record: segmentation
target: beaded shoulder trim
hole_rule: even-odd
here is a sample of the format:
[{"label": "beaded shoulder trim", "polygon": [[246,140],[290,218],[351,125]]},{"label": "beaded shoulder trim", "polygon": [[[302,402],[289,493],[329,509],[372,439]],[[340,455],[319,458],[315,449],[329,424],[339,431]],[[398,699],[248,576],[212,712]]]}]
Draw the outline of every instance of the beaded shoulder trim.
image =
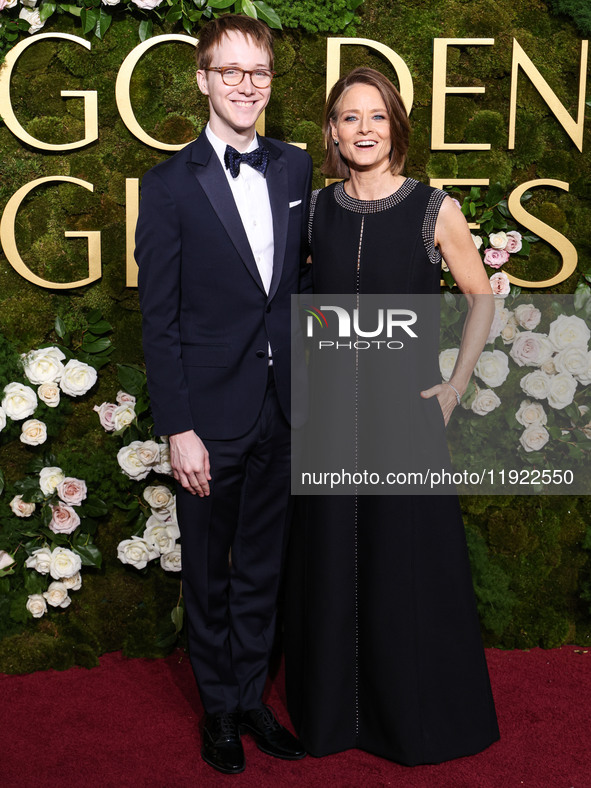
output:
[{"label": "beaded shoulder trim", "polygon": [[441,264],[442,257],[440,251],[435,245],[434,241],[435,227],[440,208],[444,199],[448,196],[446,192],[438,189],[434,189],[431,194],[426,209],[422,229],[422,236],[426,252],[430,263],[437,265]]},{"label": "beaded shoulder trim", "polygon": [[312,242],[312,234],[313,222],[314,214],[318,197],[321,190],[319,189],[313,191],[311,195],[309,210],[308,227],[308,242],[310,246]]},{"label": "beaded shoulder trim", "polygon": [[357,213],[364,214],[369,214],[381,212],[397,205],[409,195],[419,182],[412,178],[406,178],[401,187],[395,192],[387,197],[376,200],[359,200],[348,195],[345,191],[343,181],[337,183],[334,189],[334,198],[339,205],[347,210]]}]

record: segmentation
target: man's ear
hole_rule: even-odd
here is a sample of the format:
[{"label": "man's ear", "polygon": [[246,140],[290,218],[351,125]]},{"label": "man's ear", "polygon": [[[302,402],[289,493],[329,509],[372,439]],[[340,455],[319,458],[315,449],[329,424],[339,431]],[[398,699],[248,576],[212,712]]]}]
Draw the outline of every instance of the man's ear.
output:
[{"label": "man's ear", "polygon": [[210,94],[208,89],[206,72],[200,69],[196,71],[196,76],[199,89],[201,93],[207,96]]}]

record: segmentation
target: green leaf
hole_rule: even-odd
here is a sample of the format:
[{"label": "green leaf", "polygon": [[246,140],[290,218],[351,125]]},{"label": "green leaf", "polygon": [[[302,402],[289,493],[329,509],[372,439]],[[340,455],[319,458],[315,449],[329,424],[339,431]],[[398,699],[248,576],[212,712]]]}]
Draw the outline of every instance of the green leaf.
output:
[{"label": "green leaf", "polygon": [[489,188],[487,193],[485,197],[485,203],[488,207],[492,207],[501,201],[503,197],[504,190],[500,183],[497,182]]},{"label": "green leaf", "polygon": [[256,9],[258,17],[269,25],[272,29],[282,29],[281,21],[276,11],[270,6],[262,0],[253,0],[253,4]]},{"label": "green leaf", "polygon": [[102,335],[111,331],[113,331],[113,326],[107,321],[101,318],[101,320],[91,324],[89,328],[93,335],[98,336]]},{"label": "green leaf", "polygon": [[[112,21],[112,15],[109,13],[101,6],[99,19],[96,26],[95,31],[96,36],[100,39],[103,39],[104,35],[110,26]],[[95,330],[94,325],[92,330]]]},{"label": "green leaf", "polygon": [[82,350],[87,353],[94,354],[103,352],[113,344],[110,339],[105,337],[98,338],[91,335],[85,335],[82,344]]},{"label": "green leaf", "polygon": [[235,4],[235,0],[209,0],[206,5],[216,10],[223,9],[227,8]]},{"label": "green leaf", "polygon": [[180,20],[183,16],[183,12],[180,6],[173,6],[168,12],[165,17],[166,21],[170,23],[174,23]]},{"label": "green leaf", "polygon": [[108,514],[109,509],[106,503],[96,496],[89,496],[82,504],[80,508],[84,516],[93,517],[101,517]]},{"label": "green leaf", "polygon": [[185,31],[190,35],[192,34],[193,30],[193,26],[191,22],[187,17],[188,16],[183,16],[182,21],[182,25]]},{"label": "green leaf", "polygon": [[122,388],[125,392],[137,397],[144,391],[146,384],[146,373],[136,366],[123,364],[118,364],[118,378]]},{"label": "green leaf", "polygon": [[3,473],[1,469],[0,470],[0,496],[1,496],[5,488],[5,481]]},{"label": "green leaf", "polygon": [[98,322],[103,319],[101,310],[97,309],[91,310],[86,319],[89,325]]},{"label": "green leaf", "polygon": [[532,243],[540,241],[539,237],[533,234],[530,233],[522,236],[522,240]]},{"label": "green leaf", "polygon": [[65,323],[61,317],[57,316],[55,320],[54,329],[57,335],[62,340],[65,334],[66,330]]},{"label": "green leaf", "polygon": [[77,17],[81,17],[82,8],[78,6],[69,4],[65,5],[60,3],[59,8],[67,13],[68,13]]},{"label": "green leaf", "polygon": [[243,13],[253,18],[257,18],[257,14],[256,9],[251,0],[241,0],[241,8]]},{"label": "green leaf", "polygon": [[530,253],[531,247],[529,242],[522,238],[522,246],[521,250],[517,253],[520,256],[528,256]]},{"label": "green leaf", "polygon": [[81,15],[82,25],[84,34],[88,33],[95,28],[99,17],[99,11],[94,9],[83,9]]},{"label": "green leaf", "polygon": [[584,308],[591,295],[591,291],[588,285],[584,282],[579,282],[575,288],[574,301],[574,307],[577,312]]},{"label": "green leaf", "polygon": [[55,3],[49,2],[42,2],[38,9],[39,11],[41,21],[45,22],[55,11],[57,7]]},{"label": "green leaf", "polygon": [[176,633],[180,632],[183,626],[184,614],[184,610],[181,604],[172,609],[171,614],[171,619],[174,625]]},{"label": "green leaf", "polygon": [[153,29],[153,25],[152,20],[146,19],[141,22],[139,26],[139,38],[142,42],[152,37]]},{"label": "green leaf", "polygon": [[506,200],[503,200],[497,207],[497,209],[502,216],[506,218],[512,218],[512,216],[507,206],[507,204]]},{"label": "green leaf", "polygon": [[73,551],[80,556],[83,565],[100,568],[102,563],[102,555],[99,549],[93,544],[86,544],[84,545],[73,545]]}]

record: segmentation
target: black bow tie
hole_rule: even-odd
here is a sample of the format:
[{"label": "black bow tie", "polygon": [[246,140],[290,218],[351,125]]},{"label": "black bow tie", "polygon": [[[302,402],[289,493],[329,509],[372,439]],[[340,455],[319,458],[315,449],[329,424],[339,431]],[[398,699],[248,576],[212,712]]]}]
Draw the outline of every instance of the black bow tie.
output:
[{"label": "black bow tie", "polygon": [[253,151],[246,153],[240,153],[235,149],[228,145],[225,152],[224,157],[225,166],[230,172],[233,178],[236,178],[239,174],[241,162],[247,164],[264,175],[266,171],[269,159],[269,150],[263,147],[260,147]]}]

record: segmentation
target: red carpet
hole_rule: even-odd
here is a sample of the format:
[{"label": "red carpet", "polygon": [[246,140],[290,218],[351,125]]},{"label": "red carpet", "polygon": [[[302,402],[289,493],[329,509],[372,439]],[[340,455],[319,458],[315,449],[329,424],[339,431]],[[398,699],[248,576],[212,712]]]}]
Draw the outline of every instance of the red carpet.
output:
[{"label": "red carpet", "polygon": [[[407,768],[355,750],[317,760],[310,757],[295,763],[276,760],[258,751],[249,737],[244,738],[247,766],[245,773],[231,777],[218,774],[200,761],[198,723],[202,713],[188,660],[180,651],[164,660],[126,660],[118,653],[102,656],[99,669],[75,668],[65,672],[50,671],[21,676],[0,676],[1,728],[0,783],[11,788],[45,788],[68,785],[77,788],[188,788],[231,785],[237,788],[280,788],[296,786],[331,788],[370,788],[381,786],[404,788],[591,788],[591,651],[569,647],[547,651],[538,649],[527,652],[486,650],[501,732],[501,741],[479,755],[439,765]],[[269,700],[282,722],[287,722],[282,681],[279,676],[271,687]]]}]

